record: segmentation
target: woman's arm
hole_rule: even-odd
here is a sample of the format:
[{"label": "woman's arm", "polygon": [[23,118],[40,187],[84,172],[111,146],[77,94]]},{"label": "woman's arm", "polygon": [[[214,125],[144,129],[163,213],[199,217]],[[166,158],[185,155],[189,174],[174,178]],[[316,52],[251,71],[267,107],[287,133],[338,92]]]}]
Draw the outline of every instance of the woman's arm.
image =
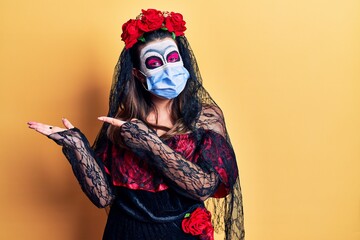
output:
[{"label": "woman's arm", "polygon": [[218,183],[218,177],[215,172],[207,171],[203,169],[198,165],[187,160],[164,143],[161,140],[154,131],[149,128],[140,120],[132,120],[134,121],[124,123],[121,128],[121,134],[124,144],[140,157],[145,159],[149,159],[149,163],[155,166],[172,183],[172,187],[176,189],[179,192],[190,197],[200,200],[205,200],[212,195],[216,188]]},{"label": "woman's arm", "polygon": [[71,164],[73,171],[84,192],[93,203],[98,207],[104,207],[112,203],[114,197],[111,185],[110,185],[103,167],[102,163],[96,159],[95,155],[86,137],[76,128],[72,126],[65,129],[54,127],[40,123],[31,122],[28,123],[29,127],[47,136],[63,147],[63,152]]},{"label": "woman's arm", "polygon": [[149,163],[155,166],[172,183],[172,187],[176,189],[179,192],[190,197],[200,200],[205,200],[213,194],[218,184],[218,175],[213,171],[208,171],[202,168],[198,165],[189,161],[182,157],[182,155],[176,152],[160,140],[156,133],[149,128],[140,120],[132,120],[134,121],[124,123],[121,128],[121,134],[124,144],[129,147],[132,151],[140,157],[145,159],[149,159]]},{"label": "woman's arm", "polygon": [[238,174],[235,155],[226,134],[225,124],[221,110],[215,106],[204,106],[197,124],[199,131],[204,133],[201,144],[196,149],[199,156],[197,163],[194,163],[188,160],[161,141],[157,134],[140,120],[134,119],[128,122],[109,117],[99,117],[98,119],[111,124],[120,128],[120,134],[122,138],[122,142],[134,152],[138,156],[143,159],[148,159],[149,163],[153,165],[169,180],[168,182],[176,190],[180,193],[199,200],[204,200],[211,196],[218,197],[224,197],[230,192]]}]

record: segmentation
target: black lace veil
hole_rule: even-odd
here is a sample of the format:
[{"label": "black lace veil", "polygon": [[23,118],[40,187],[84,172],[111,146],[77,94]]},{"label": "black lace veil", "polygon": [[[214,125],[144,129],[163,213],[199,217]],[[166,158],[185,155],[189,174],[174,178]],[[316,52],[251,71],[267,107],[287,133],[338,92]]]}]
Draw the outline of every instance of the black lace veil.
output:
[{"label": "black lace veil", "polygon": [[[214,106],[218,109],[220,109],[202,85],[202,80],[198,66],[193,52],[185,36],[175,38],[185,67],[189,71],[190,76],[183,94],[187,94],[183,98],[181,115],[183,123],[190,131],[195,132],[199,128],[204,127],[204,124],[212,124],[211,122],[207,123],[201,122],[201,111],[204,106]],[[226,240],[231,240],[244,239],[244,229],[243,216],[242,197],[239,176],[238,176],[230,193],[224,198],[210,198],[204,203],[212,214],[212,220],[215,228],[215,232],[223,232]],[[109,104],[108,117],[115,117],[120,108],[124,103],[128,93],[130,81],[135,81],[132,72],[134,59],[132,59],[131,49],[124,48],[115,67],[109,99]],[[105,147],[107,141],[107,135],[109,124],[104,123],[92,147],[96,153]],[[225,123],[223,123],[224,131],[223,136],[231,147],[230,140],[226,131]],[[232,170],[237,171],[237,169]]]}]

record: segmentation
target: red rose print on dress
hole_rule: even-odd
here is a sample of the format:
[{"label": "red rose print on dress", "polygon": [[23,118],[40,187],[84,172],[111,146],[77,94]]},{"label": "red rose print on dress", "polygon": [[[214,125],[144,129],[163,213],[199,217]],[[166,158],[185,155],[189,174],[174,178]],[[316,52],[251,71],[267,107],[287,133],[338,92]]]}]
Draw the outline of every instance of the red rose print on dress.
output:
[{"label": "red rose print on dress", "polygon": [[188,233],[195,236],[199,236],[200,240],[214,240],[214,229],[211,222],[211,213],[208,211],[203,207],[198,207],[196,210],[191,213],[186,214],[185,217],[182,222],[182,228],[185,233]]}]

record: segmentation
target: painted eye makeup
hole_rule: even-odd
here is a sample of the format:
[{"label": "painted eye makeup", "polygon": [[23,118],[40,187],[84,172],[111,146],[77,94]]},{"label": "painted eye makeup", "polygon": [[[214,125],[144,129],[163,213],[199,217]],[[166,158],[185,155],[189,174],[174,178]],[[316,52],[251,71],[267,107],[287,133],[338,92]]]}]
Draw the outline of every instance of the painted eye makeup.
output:
[{"label": "painted eye makeup", "polygon": [[171,52],[167,55],[166,60],[168,63],[172,63],[180,61],[180,57],[178,52],[177,51],[173,51]]},{"label": "painted eye makeup", "polygon": [[145,61],[146,68],[150,69],[154,69],[159,67],[163,65],[163,62],[161,58],[156,56],[150,56],[152,57],[148,57]]}]

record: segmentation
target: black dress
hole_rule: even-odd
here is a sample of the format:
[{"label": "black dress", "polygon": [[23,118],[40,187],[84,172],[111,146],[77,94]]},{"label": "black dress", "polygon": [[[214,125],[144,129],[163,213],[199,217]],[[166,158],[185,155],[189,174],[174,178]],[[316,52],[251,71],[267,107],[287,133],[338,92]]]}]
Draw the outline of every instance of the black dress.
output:
[{"label": "black dress", "polygon": [[201,126],[194,132],[174,136],[165,140],[157,136],[155,132],[140,120],[124,123],[120,130],[122,141],[127,147],[122,148],[108,141],[102,149],[98,149],[96,153],[92,150],[85,136],[76,128],[50,135],[57,143],[63,146],[63,151],[70,162],[74,172],[83,190],[92,202],[100,208],[112,204],[104,232],[103,239],[145,240],[172,239],[214,239],[206,235],[195,235],[185,232],[182,226],[183,219],[199,207],[204,209],[204,200],[209,197],[223,198],[230,192],[238,177],[238,173],[235,156],[231,145],[222,133],[226,132],[222,127],[222,121],[213,121],[205,127]]}]

